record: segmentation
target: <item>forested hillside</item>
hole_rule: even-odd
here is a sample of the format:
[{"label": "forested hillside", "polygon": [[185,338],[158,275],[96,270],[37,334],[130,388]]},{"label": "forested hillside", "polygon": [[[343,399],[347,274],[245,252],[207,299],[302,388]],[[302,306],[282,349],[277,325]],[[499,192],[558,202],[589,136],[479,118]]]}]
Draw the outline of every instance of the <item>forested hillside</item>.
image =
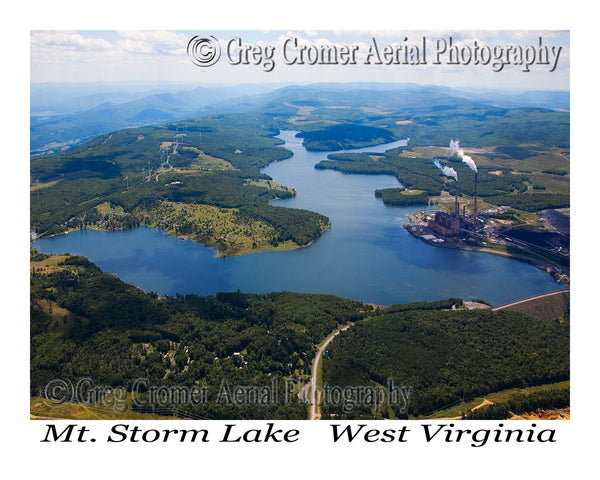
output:
[{"label": "forested hillside", "polygon": [[[31,395],[41,395],[45,382],[56,378],[74,382],[89,377],[96,384],[131,389],[137,379],[146,379],[152,385],[205,386],[214,400],[224,380],[233,386],[276,386],[279,390],[277,405],[234,407],[211,403],[182,409],[188,415],[201,418],[306,418],[307,410],[295,397],[286,396],[286,381],[308,382],[317,345],[337,328],[350,322],[355,325],[340,334],[329,346],[323,362],[323,384],[331,386],[382,386],[391,378],[394,384],[412,389],[408,413],[412,418],[425,415],[455,402],[516,386],[549,383],[569,378],[569,317],[547,321],[512,312],[462,311],[462,299],[395,305],[384,311],[353,301],[329,295],[301,294],[285,292],[266,294],[220,293],[213,297],[191,295],[159,298],[156,294],[146,293],[102,271],[82,257],[43,255],[31,250]],[[351,413],[352,418],[396,415],[403,417],[404,413],[385,410],[376,414],[368,408],[360,407]],[[565,401],[563,396],[540,396],[540,405]],[[171,415],[171,410],[146,405],[142,411]],[[323,414],[349,415],[324,404]]]},{"label": "forested hillside", "polygon": [[[483,310],[424,310],[415,305],[407,308],[393,307],[391,311],[358,323],[338,336],[329,348],[329,357],[323,363],[323,383],[331,385],[385,385],[388,379],[393,379],[394,384],[412,388],[412,398],[407,412],[412,417],[424,416],[458,401],[467,401],[479,396],[517,386],[550,383],[569,378],[569,318],[560,318],[552,321],[540,320],[515,312]],[[353,417],[372,416],[373,412],[364,408],[352,413]],[[326,413],[344,414],[344,412],[329,408]],[[395,412],[402,417],[405,413]]]},{"label": "forested hillside", "polygon": [[[339,325],[362,318],[372,308],[357,302],[328,295],[297,294],[285,292],[259,295],[236,292],[217,294],[214,298],[192,295],[158,298],[156,294],[146,293],[102,271],[83,257],[42,255],[32,250],[31,275],[31,395],[41,395],[44,383],[55,378],[75,383],[82,378],[90,378],[94,385],[120,386],[130,390],[137,379],[147,379],[150,385],[206,386],[213,401],[224,379],[231,386],[271,386],[275,382],[279,391],[277,404],[270,406],[246,406],[236,408],[211,402],[204,406],[182,408],[189,416],[205,418],[306,418],[306,407],[285,396],[286,380],[306,378],[318,343]],[[172,416],[172,410],[150,406],[145,411]]]},{"label": "forested hillside", "polygon": [[[292,197],[296,192],[274,182],[259,170],[271,162],[289,158],[291,152],[280,147],[281,141],[272,137],[278,131],[243,115],[207,117],[201,120],[171,124],[161,127],[130,129],[103,136],[65,154],[32,159],[31,228],[40,237],[79,228],[125,229],[141,224],[162,228],[170,233],[206,243],[218,249],[221,255],[233,255],[277,247],[281,243],[290,241],[286,248],[305,246],[320,236],[329,226],[329,219],[317,213],[286,208],[284,213],[269,204],[274,199]],[[199,225],[194,213],[197,206],[217,207],[223,210],[212,210],[212,217]],[[189,205],[189,209],[180,210],[177,219],[157,214],[168,211],[167,203]],[[257,220],[265,226],[261,235],[249,233],[249,239],[242,239],[241,226],[248,232],[256,231]],[[226,226],[217,231],[217,223]],[[231,218],[241,220],[232,223]]]}]

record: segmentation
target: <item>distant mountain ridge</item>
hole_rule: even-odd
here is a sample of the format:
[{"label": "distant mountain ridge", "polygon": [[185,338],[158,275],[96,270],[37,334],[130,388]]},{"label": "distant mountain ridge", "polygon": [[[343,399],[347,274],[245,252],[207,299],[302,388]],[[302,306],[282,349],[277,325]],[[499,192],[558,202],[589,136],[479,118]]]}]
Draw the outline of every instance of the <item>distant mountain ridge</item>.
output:
[{"label": "distant mountain ridge", "polygon": [[[136,92],[126,89],[107,90],[85,95],[84,84],[74,88],[70,96],[64,89],[31,85],[30,154],[51,154],[70,148],[99,135],[126,128],[155,125],[219,113],[242,113],[265,107],[273,107],[277,104],[299,102],[312,105],[319,101],[331,104],[337,102],[351,104],[349,91],[373,92],[369,96],[410,108],[417,100],[417,94],[424,95],[432,106],[449,106],[449,98],[459,98],[475,103],[481,103],[505,108],[526,107],[539,107],[565,111],[569,109],[569,91],[553,91],[518,92],[494,90],[463,90],[434,86],[422,86],[413,84],[363,83],[318,83],[306,85],[288,85],[280,88],[276,85],[260,84],[218,87],[198,87],[186,90],[167,91],[167,88],[151,87]],[[61,113],[70,109],[77,109],[71,112]]]},{"label": "distant mountain ridge", "polygon": [[[167,122],[202,116],[217,112],[222,113],[236,112],[246,104],[242,101],[228,103],[228,100],[236,98],[240,99],[248,95],[256,95],[270,88],[262,85],[245,85],[213,88],[207,87],[197,87],[186,91],[167,92],[163,91],[140,97],[134,93],[114,92],[99,93],[89,96],[67,98],[57,94],[57,107],[52,110],[47,99],[42,99],[42,94],[32,91],[32,113],[30,119],[30,146],[31,154],[57,153],[62,149],[79,144],[96,136],[125,128],[155,125]],[[50,114],[72,108],[81,108],[86,99],[91,103],[84,109],[64,114]],[[123,103],[112,103],[118,98],[131,98]],[[50,92],[46,96],[52,96],[55,92]],[[219,105],[213,109],[210,105]]]}]

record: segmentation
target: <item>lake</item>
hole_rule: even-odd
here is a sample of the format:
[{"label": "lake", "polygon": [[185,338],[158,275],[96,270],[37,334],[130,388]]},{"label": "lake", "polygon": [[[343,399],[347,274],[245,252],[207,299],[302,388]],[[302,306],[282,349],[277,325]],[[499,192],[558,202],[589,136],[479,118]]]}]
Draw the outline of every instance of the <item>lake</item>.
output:
[{"label": "lake", "polygon": [[[309,247],[294,250],[255,253],[238,257],[217,258],[215,250],[200,244],[171,237],[156,229],[141,227],[126,231],[111,232],[86,230],[35,241],[33,245],[45,253],[71,253],[85,256],[103,270],[115,274],[124,281],[160,295],[187,294],[212,295],[220,291],[268,292],[283,291],[326,293],[382,305],[459,297],[468,300],[479,298],[497,305],[534,295],[559,290],[563,287],[544,271],[525,263],[489,254],[433,247],[409,234],[402,226],[408,214],[418,208],[386,206],[373,195],[376,189],[401,186],[394,176],[346,175],[330,170],[315,170],[313,165],[326,158],[327,153],[307,151],[290,131],[279,134],[294,157],[270,165],[262,170],[277,182],[296,189],[297,197],[276,201],[275,205],[313,210],[328,216],[332,224],[331,229]],[[351,151],[381,152],[407,143],[399,142]]]}]

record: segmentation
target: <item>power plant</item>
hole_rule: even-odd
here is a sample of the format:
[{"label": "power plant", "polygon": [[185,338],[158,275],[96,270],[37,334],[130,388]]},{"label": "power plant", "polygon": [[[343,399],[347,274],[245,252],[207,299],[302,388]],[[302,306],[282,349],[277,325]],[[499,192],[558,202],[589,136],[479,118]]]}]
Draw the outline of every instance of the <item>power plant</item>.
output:
[{"label": "power plant", "polygon": [[[464,183],[469,173],[461,170],[462,182],[459,186],[458,173],[452,167],[443,164],[436,158],[432,159],[434,164],[446,177],[454,179],[455,185],[446,179],[445,195],[436,199],[438,205],[433,208],[425,208],[407,215],[409,222],[402,225],[410,234],[432,245],[440,247],[482,251],[510,256],[529,257],[532,263],[554,275],[557,280],[568,283],[569,279],[562,264],[569,258],[569,240],[564,241],[564,233],[537,232],[521,226],[522,220],[513,213],[507,213],[511,205],[501,205],[485,209],[480,212],[478,202],[478,171],[475,162],[458,147],[458,141],[451,140],[450,145],[451,155],[459,157],[474,173],[473,195],[472,200],[464,196],[464,192],[470,190]],[[462,207],[459,198],[462,189],[463,194]],[[451,160],[446,156],[446,162]]]},{"label": "power plant", "polygon": [[433,218],[427,219],[427,227],[432,231],[444,238],[460,236],[461,231],[468,231],[477,232],[479,228],[477,201],[477,173],[475,173],[475,183],[473,205],[473,211],[470,216],[466,216],[466,206],[463,204],[462,216],[460,212],[459,195],[459,186],[457,180],[454,198],[454,212],[448,213],[441,211],[436,211]]},{"label": "power plant", "polygon": [[442,165],[436,157],[433,164],[446,176],[456,180],[453,213],[438,210],[428,213],[423,211],[421,220],[411,219],[411,223],[404,226],[412,233],[430,242],[441,243],[447,240],[454,242],[463,234],[477,233],[480,229],[480,222],[478,218],[477,193],[478,175],[477,166],[470,156],[464,154],[457,141],[451,140],[450,145],[451,154],[457,156],[474,171],[474,185],[473,208],[470,217],[466,213],[466,206],[463,204],[462,215],[460,211],[458,173],[451,167]]}]

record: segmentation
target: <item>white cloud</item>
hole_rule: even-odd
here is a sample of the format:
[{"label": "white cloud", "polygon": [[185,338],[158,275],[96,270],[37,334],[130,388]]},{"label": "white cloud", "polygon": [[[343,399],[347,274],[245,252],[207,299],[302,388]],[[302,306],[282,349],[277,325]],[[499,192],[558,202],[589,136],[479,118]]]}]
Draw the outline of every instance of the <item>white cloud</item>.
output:
[{"label": "white cloud", "polygon": [[32,49],[37,48],[56,48],[73,49],[85,51],[105,51],[113,48],[109,41],[99,38],[86,38],[77,32],[59,31],[33,31],[31,34],[31,43]]},{"label": "white cloud", "polygon": [[132,40],[133,39],[124,39],[116,42],[116,47],[125,52],[136,54],[136,53],[149,54],[154,53],[154,49],[153,45],[149,44],[148,42]]},{"label": "white cloud", "polygon": [[116,42],[117,47],[122,49],[127,52],[138,53],[164,55],[178,55],[185,52],[185,48],[189,39],[187,35],[170,31],[117,31],[122,40]]}]

